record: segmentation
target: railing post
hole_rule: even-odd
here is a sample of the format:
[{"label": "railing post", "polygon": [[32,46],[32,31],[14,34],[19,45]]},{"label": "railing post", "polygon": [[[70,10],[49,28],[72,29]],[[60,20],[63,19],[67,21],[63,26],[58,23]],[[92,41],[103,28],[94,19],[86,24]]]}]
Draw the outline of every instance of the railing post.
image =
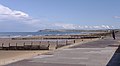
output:
[{"label": "railing post", "polygon": [[15,48],[17,51],[17,42],[16,44],[16,48]]},{"label": "railing post", "polygon": [[3,44],[2,42],[2,50],[3,48],[4,42]]},{"label": "railing post", "polygon": [[58,43],[59,43],[57,39],[56,44],[55,50],[56,49],[58,48]]},{"label": "railing post", "polygon": [[32,50],[33,42],[31,42],[30,50]]},{"label": "railing post", "polygon": [[75,39],[74,42],[75,44]]},{"label": "railing post", "polygon": [[10,42],[9,44],[9,51],[10,49]]},{"label": "railing post", "polygon": [[68,42],[66,39],[66,44],[67,46]]},{"label": "railing post", "polygon": [[39,51],[41,48],[41,40],[39,43]]},{"label": "railing post", "polygon": [[25,42],[23,43],[24,49],[25,51]]},{"label": "railing post", "polygon": [[83,42],[83,39],[82,40]]},{"label": "railing post", "polygon": [[49,51],[50,41],[48,41],[48,47],[47,47]]}]

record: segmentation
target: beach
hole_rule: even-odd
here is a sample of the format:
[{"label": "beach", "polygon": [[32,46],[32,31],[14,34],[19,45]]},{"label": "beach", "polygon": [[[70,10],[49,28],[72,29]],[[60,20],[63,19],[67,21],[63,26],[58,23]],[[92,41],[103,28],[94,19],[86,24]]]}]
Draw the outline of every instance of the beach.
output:
[{"label": "beach", "polygon": [[0,65],[3,65],[11,63],[25,59],[27,59],[35,56],[40,55],[47,52],[50,52],[46,50],[36,51],[9,51],[1,50],[0,53]]}]

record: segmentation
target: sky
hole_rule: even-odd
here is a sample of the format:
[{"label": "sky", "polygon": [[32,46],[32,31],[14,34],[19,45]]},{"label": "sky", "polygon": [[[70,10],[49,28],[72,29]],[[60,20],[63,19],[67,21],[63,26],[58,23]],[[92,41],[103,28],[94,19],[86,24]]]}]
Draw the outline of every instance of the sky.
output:
[{"label": "sky", "polygon": [[120,4],[120,0],[0,0],[0,32],[32,32],[37,31],[43,29],[119,29],[120,27],[120,7],[119,9]]}]

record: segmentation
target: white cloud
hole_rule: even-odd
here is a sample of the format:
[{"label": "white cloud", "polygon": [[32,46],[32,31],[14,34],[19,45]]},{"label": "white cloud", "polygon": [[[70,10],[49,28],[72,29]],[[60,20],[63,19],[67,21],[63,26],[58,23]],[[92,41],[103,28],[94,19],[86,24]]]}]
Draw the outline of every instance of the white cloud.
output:
[{"label": "white cloud", "polygon": [[120,18],[120,16],[115,16],[112,18]]},{"label": "white cloud", "polygon": [[88,28],[90,27],[86,25],[85,27],[84,25],[84,28]]},{"label": "white cloud", "polygon": [[34,19],[27,14],[27,13],[20,11],[11,9],[7,7],[0,4],[0,21],[5,21],[7,20],[10,21],[8,20],[12,21],[10,20],[23,23],[31,25],[35,25],[37,23],[41,21],[37,19]]},{"label": "white cloud", "polygon": [[90,26],[84,25],[86,26],[75,25],[77,24],[71,24],[61,23],[57,23],[53,25],[56,26],[60,27],[64,29],[109,29],[113,27],[111,26],[106,25],[102,25]]},{"label": "white cloud", "polygon": [[70,24],[60,23],[55,23],[54,26],[56,26],[66,29],[75,29],[76,28],[74,24]]},{"label": "white cloud", "polygon": [[102,25],[101,27],[103,28],[110,29],[110,26],[106,25]]},{"label": "white cloud", "polygon": [[30,16],[29,15],[21,11],[13,10],[0,4],[0,16],[7,17],[11,17],[18,18],[22,17],[26,18]]}]

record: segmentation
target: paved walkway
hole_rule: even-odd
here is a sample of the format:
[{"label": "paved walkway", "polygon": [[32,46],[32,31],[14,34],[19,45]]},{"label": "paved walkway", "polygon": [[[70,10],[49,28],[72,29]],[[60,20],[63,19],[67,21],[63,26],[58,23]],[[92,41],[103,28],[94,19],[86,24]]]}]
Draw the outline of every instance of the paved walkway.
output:
[{"label": "paved walkway", "polygon": [[[62,49],[54,51],[56,52],[45,54],[47,55],[42,55],[34,57],[30,59],[28,59],[21,61],[6,65],[7,66],[107,66],[105,65],[110,66],[115,66],[116,63],[116,66],[120,66],[118,61],[120,60],[119,56],[118,58],[119,53],[119,49],[118,48],[119,44],[118,40],[120,39],[114,40],[111,38],[106,38],[104,39],[98,40],[96,41],[83,44],[82,44],[75,46],[72,47],[67,49]],[[118,36],[117,38],[119,38]]]}]

